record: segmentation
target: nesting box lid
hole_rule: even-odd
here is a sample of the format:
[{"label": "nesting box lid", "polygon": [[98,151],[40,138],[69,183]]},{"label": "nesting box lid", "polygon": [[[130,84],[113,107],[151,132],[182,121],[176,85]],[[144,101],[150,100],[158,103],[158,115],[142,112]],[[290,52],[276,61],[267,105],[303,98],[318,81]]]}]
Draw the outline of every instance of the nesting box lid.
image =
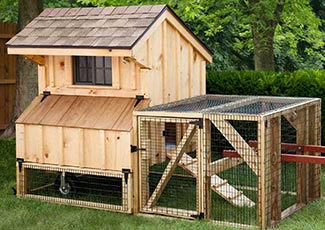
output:
[{"label": "nesting box lid", "polygon": [[137,103],[137,99],[133,98],[124,98],[81,96],[69,96],[53,95],[47,96],[44,100],[42,94],[41,96],[36,97],[30,105],[17,120],[16,123],[38,125],[44,125],[66,127],[97,129],[121,131],[129,131],[133,128],[132,115],[134,110],[140,109],[148,106],[149,100],[145,99]]}]

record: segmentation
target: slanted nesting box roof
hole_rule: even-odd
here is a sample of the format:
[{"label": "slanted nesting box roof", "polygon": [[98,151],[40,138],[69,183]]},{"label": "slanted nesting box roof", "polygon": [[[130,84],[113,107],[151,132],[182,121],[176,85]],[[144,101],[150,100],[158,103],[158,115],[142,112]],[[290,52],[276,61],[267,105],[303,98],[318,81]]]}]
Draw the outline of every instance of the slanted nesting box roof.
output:
[{"label": "slanted nesting box roof", "polygon": [[165,16],[164,13],[167,11],[175,18],[210,56],[211,53],[204,43],[192,33],[175,13],[166,5],[145,5],[143,6],[98,7],[94,8],[50,8],[46,9],[13,38],[7,44],[9,48],[17,47],[40,48],[98,48],[121,49],[130,49],[134,47],[155,23],[161,23],[161,18]]}]

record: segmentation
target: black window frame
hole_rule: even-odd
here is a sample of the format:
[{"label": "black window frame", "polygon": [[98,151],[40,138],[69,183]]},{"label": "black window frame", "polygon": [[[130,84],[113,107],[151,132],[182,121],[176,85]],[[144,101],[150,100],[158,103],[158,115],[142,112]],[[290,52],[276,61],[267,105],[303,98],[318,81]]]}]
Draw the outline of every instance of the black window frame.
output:
[{"label": "black window frame", "polygon": [[[73,56],[73,84],[76,85],[87,85],[92,86],[90,85],[96,86],[94,85],[105,86],[112,86],[112,58],[108,56]],[[102,81],[101,84],[98,80],[97,73],[98,71],[102,72]],[[102,66],[98,68],[97,62],[98,58],[102,58]],[[85,80],[81,80],[81,72],[84,71],[83,73],[86,77],[86,82]],[[83,59],[85,66],[81,68],[81,59]],[[106,63],[109,63],[107,67]]]}]

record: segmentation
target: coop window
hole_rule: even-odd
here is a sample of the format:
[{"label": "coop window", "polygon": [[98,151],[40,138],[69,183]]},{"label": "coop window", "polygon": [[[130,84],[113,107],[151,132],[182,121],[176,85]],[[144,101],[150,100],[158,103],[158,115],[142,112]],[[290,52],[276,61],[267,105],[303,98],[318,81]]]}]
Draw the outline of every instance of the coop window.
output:
[{"label": "coop window", "polygon": [[82,56],[74,57],[74,84],[83,85],[101,85],[112,86],[112,62],[111,57],[106,57],[98,56],[100,57]]}]

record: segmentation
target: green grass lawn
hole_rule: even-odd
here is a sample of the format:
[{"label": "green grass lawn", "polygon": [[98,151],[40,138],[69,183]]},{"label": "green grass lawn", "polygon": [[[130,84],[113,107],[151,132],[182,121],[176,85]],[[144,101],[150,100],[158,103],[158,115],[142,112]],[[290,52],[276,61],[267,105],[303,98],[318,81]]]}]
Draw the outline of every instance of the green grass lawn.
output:
[{"label": "green grass lawn", "polygon": [[[154,217],[137,216],[90,209],[42,202],[35,200],[17,198],[13,195],[11,187],[15,187],[15,141],[5,141],[0,139],[0,229],[82,229],[177,229],[224,229],[213,224],[202,221],[189,221],[177,219]],[[323,199],[310,205],[289,218],[282,222],[278,229],[325,229],[325,200]],[[323,196],[325,189],[325,169],[323,169],[322,182]]]}]

